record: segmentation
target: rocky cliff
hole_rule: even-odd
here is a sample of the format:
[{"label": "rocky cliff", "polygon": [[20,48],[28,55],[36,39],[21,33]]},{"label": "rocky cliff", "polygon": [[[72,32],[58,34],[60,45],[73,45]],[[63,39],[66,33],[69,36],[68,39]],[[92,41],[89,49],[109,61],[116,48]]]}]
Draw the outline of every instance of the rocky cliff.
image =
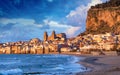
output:
[{"label": "rocky cliff", "polygon": [[89,9],[86,22],[86,32],[84,32],[88,34],[89,33],[95,34],[102,33],[110,32],[118,34],[120,34],[120,0],[109,0],[111,1],[101,4],[99,4],[95,6],[93,6]]}]

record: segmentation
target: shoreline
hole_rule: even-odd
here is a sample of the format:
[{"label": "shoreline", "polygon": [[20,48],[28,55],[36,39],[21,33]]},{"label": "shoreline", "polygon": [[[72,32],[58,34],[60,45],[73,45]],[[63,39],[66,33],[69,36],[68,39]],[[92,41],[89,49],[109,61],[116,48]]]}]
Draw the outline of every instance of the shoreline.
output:
[{"label": "shoreline", "polygon": [[62,53],[60,54],[68,55],[72,55],[77,57],[80,58],[82,57],[82,59],[75,63],[78,63],[86,67],[87,69],[88,67],[88,71],[90,68],[90,71],[80,72],[79,72],[74,75],[120,75],[120,56],[112,56],[102,55],[96,56],[88,54],[84,54],[74,53]]},{"label": "shoreline", "polygon": [[80,71],[74,75],[120,75],[120,56],[107,56],[103,55],[95,56],[86,54],[72,53],[60,53],[63,55],[70,55],[75,56],[79,58],[80,58],[76,63],[83,65],[83,66],[87,68],[85,69],[89,71],[81,72]]},{"label": "shoreline", "polygon": [[84,58],[80,60],[76,63],[78,63],[86,67],[87,68],[91,70],[89,71],[88,71],[76,73],[76,75],[120,75],[120,56],[104,56],[106,55],[102,56],[98,56],[86,55],[72,54],[68,54],[66,55],[71,55],[79,57],[83,57]]}]

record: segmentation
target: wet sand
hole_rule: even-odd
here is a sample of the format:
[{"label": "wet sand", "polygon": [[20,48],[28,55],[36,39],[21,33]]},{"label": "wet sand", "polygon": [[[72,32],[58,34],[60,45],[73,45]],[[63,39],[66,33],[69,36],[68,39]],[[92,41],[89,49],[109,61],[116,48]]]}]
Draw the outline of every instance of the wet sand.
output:
[{"label": "wet sand", "polygon": [[75,75],[120,75],[120,56],[108,56],[102,55],[98,56],[88,55],[81,55],[80,53],[74,52],[72,53],[61,53],[64,54],[72,55],[82,58],[80,57],[84,57],[77,63],[81,63],[80,64],[85,66],[89,69],[91,70],[87,72],[80,72]]},{"label": "wet sand", "polygon": [[87,66],[85,67],[92,69],[88,72],[78,73],[75,75],[120,75],[120,56],[98,56],[86,55],[82,55],[76,54],[78,55],[74,54],[79,57],[83,57],[82,61],[81,59],[80,62],[77,63],[79,63],[85,66]]}]

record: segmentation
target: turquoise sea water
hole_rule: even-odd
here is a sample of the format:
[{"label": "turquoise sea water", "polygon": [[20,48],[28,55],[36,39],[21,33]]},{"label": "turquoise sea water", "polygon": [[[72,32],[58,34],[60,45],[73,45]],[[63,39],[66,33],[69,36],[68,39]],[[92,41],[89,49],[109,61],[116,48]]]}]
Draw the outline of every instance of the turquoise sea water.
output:
[{"label": "turquoise sea water", "polygon": [[65,55],[58,55],[60,54],[56,55],[33,55],[29,54],[27,55],[23,54],[19,55],[15,54],[17,55],[14,54],[8,55],[1,54],[3,55],[0,55],[0,75],[74,75],[76,73],[81,71],[82,72],[86,71],[86,68],[83,66],[77,63],[75,63],[79,60],[81,59],[76,57],[75,56]]}]

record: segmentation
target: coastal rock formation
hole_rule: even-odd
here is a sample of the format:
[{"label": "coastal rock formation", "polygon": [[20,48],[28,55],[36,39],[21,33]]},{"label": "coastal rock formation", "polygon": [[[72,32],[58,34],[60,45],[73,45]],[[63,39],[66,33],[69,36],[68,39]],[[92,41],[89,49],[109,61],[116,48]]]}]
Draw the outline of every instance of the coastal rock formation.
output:
[{"label": "coastal rock formation", "polygon": [[97,34],[102,33],[109,32],[117,34],[120,34],[120,0],[109,0],[111,1],[101,4],[99,4],[95,6],[93,6],[89,9],[86,22],[86,31],[85,33],[89,34],[87,33]]}]

